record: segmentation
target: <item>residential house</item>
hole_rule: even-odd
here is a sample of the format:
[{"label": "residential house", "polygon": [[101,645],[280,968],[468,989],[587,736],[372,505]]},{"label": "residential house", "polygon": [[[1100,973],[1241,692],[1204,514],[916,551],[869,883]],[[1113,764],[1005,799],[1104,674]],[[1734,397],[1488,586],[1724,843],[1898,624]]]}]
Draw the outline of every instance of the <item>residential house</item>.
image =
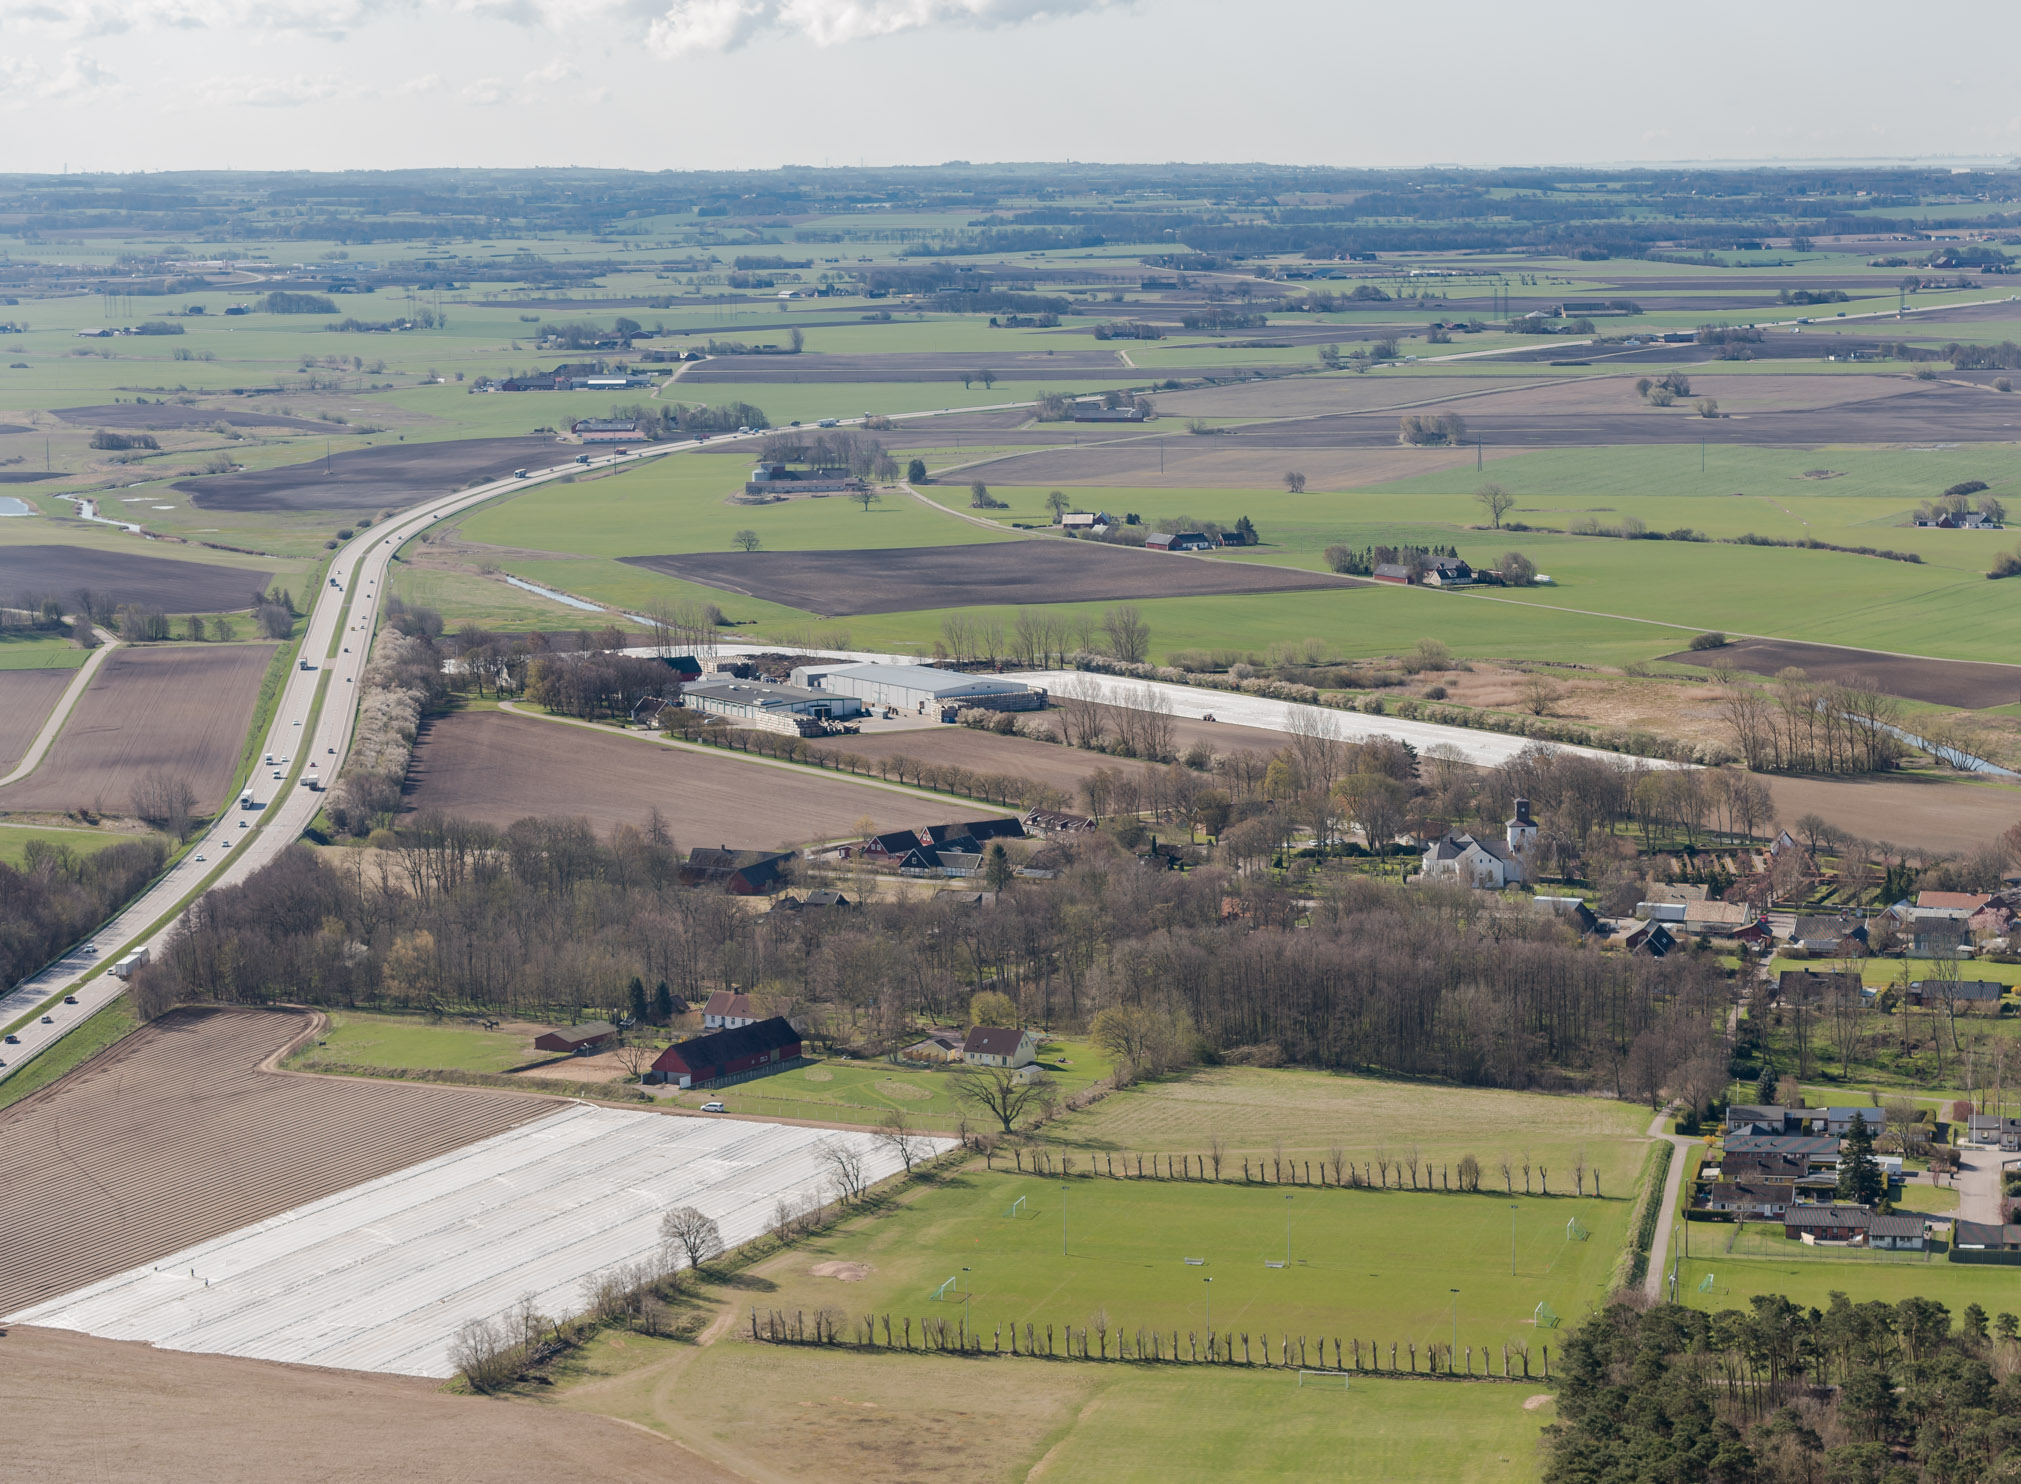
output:
[{"label": "residential house", "polygon": [[1443,557],[1430,562],[1422,580],[1424,585],[1436,587],[1457,587],[1475,584],[1478,580],[1474,570],[1465,562],[1455,557]]},{"label": "residential house", "polygon": [[1067,512],[1062,514],[1059,522],[1062,529],[1071,532],[1105,533],[1116,523],[1113,517],[1105,512]]},{"label": "residential house", "polygon": [[924,844],[966,848],[1001,839],[1021,839],[1026,836],[1022,821],[1015,817],[998,817],[952,824],[929,825],[922,832]]},{"label": "residential house", "polygon": [[1789,1183],[1733,1182],[1722,1180],[1708,1187],[1701,1202],[1696,1203],[1696,1209],[1735,1215],[1738,1219],[1780,1220],[1795,1202],[1794,1187]]},{"label": "residential house", "polygon": [[1780,1134],[1729,1134],[1724,1142],[1725,1155],[1747,1155],[1763,1153],[1785,1153],[1803,1158],[1811,1170],[1836,1167],[1840,1158],[1842,1140],[1827,1135],[1784,1133]]},{"label": "residential house", "polygon": [[934,1028],[923,1039],[904,1048],[900,1054],[907,1060],[933,1062],[949,1062],[959,1059],[964,1037],[957,1028]]},{"label": "residential house", "polygon": [[705,1003],[703,1011],[703,1027],[709,1030],[733,1028],[753,1024],[768,1017],[755,1010],[748,993],[717,989]]},{"label": "residential house", "polygon": [[1862,987],[1861,975],[1848,971],[1783,970],[1779,973],[1777,998],[1786,1004],[1820,1005],[1840,996],[1858,996]]},{"label": "residential house", "polygon": [[1971,945],[1974,930],[1972,920],[1980,909],[1963,907],[1923,907],[1902,901],[1889,909],[1909,955],[1917,957],[1953,957]]},{"label": "residential house", "polygon": [[733,850],[724,845],[716,849],[694,848],[681,871],[682,884],[692,886],[713,886],[739,896],[767,895],[786,884],[788,870],[796,858],[796,852],[771,852],[752,850]]},{"label": "residential house", "polygon": [[583,1054],[595,1051],[616,1040],[619,1034],[617,1027],[606,1021],[598,1020],[546,1031],[535,1038],[533,1044],[536,1049],[558,1054]]},{"label": "residential house", "polygon": [[1863,923],[1843,916],[1807,916],[1797,918],[1790,940],[1791,945],[1814,953],[1829,954],[1864,952],[1868,941],[1868,931]]},{"label": "residential house", "polygon": [[1870,1215],[1867,1227],[1867,1246],[1878,1249],[1920,1251],[1926,1248],[1926,1233],[1924,1217],[1915,1213],[1889,1214],[1877,1214]]},{"label": "residential house", "polygon": [[1870,1134],[1877,1136],[1885,1129],[1885,1114],[1881,1108],[1868,1105],[1793,1109],[1804,1128],[1813,1133],[1823,1133],[1838,1138],[1849,1136],[1856,1121],[1863,1123]]},{"label": "residential house", "polygon": [[1793,1132],[1797,1127],[1796,1120],[1804,1110],[1775,1105],[1747,1105],[1729,1104],[1726,1113],[1726,1125],[1729,1132],[1744,1130],[1754,1131]]},{"label": "residential house", "polygon": [[1969,1117],[1968,1136],[1971,1142],[1986,1145],[1996,1145],[2004,1152],[2021,1151],[2021,1118],[1974,1114]]},{"label": "residential house", "polygon": [[1926,890],[1918,892],[1914,906],[1920,910],[1962,910],[1969,915],[1984,907],[1994,899],[1990,894]]},{"label": "residential house", "polygon": [[1935,1006],[1945,1008],[1968,1008],[1973,1005],[1989,1005],[1996,1008],[2000,1005],[2007,987],[1998,981],[1970,979],[1948,981],[1940,980],[1914,980],[1909,983],[1905,997],[1907,1004],[1914,1006]]},{"label": "residential house", "polygon": [[1800,1155],[1782,1151],[1769,1151],[1754,1154],[1722,1153],[1714,1166],[1721,1181],[1748,1184],[1788,1185],[1810,1174],[1809,1160]]},{"label": "residential house", "polygon": [[725,1085],[782,1070],[799,1062],[803,1050],[800,1035],[786,1019],[776,1017],[712,1032],[669,1047],[652,1065],[658,1079],[686,1088]]},{"label": "residential house", "polygon": [[643,435],[635,420],[618,420],[584,419],[571,423],[571,432],[586,444],[622,443],[638,441]]},{"label": "residential house", "polygon": [[1679,926],[1685,931],[1701,937],[1733,937],[1759,923],[1759,917],[1747,903],[1702,900],[1683,904],[1685,914]]},{"label": "residential house", "polygon": [[1003,1028],[976,1026],[970,1029],[962,1044],[961,1055],[963,1062],[969,1065],[1020,1068],[1036,1063],[1038,1036],[1029,1029]]},{"label": "residential house", "polygon": [[1144,406],[1107,407],[1098,402],[1075,401],[1070,408],[1070,419],[1075,422],[1109,422],[1136,423],[1145,421],[1149,414]]},{"label": "residential house", "polygon": [[1624,945],[1630,953],[1659,959],[1668,955],[1677,945],[1675,937],[1662,922],[1650,921],[1631,932],[1623,939]]},{"label": "residential house", "polygon": [[1091,817],[1062,812],[1035,809],[1028,813],[1022,821],[1027,831],[1050,835],[1055,834],[1085,833],[1094,830],[1098,822]]},{"label": "residential house", "polygon": [[917,832],[912,830],[897,830],[869,837],[863,844],[862,855],[868,862],[897,863],[918,851],[921,843]]},{"label": "residential house", "polygon": [[1783,1220],[1786,1237],[1803,1239],[1813,1242],[1857,1242],[1866,1235],[1872,1218],[1871,1213],[1861,1206],[1832,1204],[1812,1206],[1793,1206],[1784,1213]]}]

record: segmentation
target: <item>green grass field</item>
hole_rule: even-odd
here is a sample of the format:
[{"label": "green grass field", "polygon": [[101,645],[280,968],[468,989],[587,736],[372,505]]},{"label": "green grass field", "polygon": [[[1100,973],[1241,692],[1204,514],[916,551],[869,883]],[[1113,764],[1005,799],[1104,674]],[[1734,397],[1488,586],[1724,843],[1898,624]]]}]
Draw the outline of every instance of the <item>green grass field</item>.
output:
[{"label": "green grass field", "polygon": [[920,1484],[1053,1478],[1213,1484],[1232,1479],[1328,1478],[1355,1481],[1413,1480],[1484,1484],[1534,1480],[1540,1475],[1539,1436],[1554,1415],[1538,1385],[1451,1385],[1357,1377],[1350,1389],[1304,1387],[1286,1373],[1085,1365],[760,1346],[727,1337],[703,1348],[631,1335],[599,1339],[578,1380],[561,1388],[555,1402],[649,1428],[769,1479],[900,1478]]},{"label": "green grass field", "polygon": [[[778,1309],[842,1304],[851,1312],[959,1319],[960,1303],[932,1295],[951,1276],[970,1291],[970,1324],[987,1338],[1002,1324],[1082,1324],[1104,1311],[1113,1327],[1206,1334],[1209,1300],[1216,1332],[1301,1335],[1402,1344],[1452,1340],[1456,1287],[1461,1347],[1551,1342],[1531,1319],[1541,1300],[1570,1325],[1603,1299],[1609,1270],[1625,1238],[1631,1201],[1470,1195],[1076,1178],[1067,1181],[970,1170],[801,1247],[767,1271],[779,1287],[765,1302]],[[864,1264],[868,1275],[848,1283],[810,1271],[827,1262]],[[1567,1222],[1575,1218],[1591,1235],[1568,1239]],[[1265,1267],[1286,1258],[1288,1216],[1290,1267]]]},{"label": "green grass field", "polygon": [[[760,1116],[821,1119],[829,1116],[856,1123],[873,1124],[893,1110],[901,1111],[918,1126],[950,1130],[957,1128],[965,1115],[952,1096],[952,1073],[942,1069],[829,1059],[807,1068],[797,1068],[723,1090],[680,1095],[680,1101],[690,1104],[717,1098],[725,1102],[732,1112]],[[1111,1064],[1087,1042],[1062,1040],[1045,1042],[1039,1059],[1065,1096],[1109,1074]]]},{"label": "green grass field", "polygon": [[45,669],[75,669],[81,667],[89,653],[66,637],[10,632],[0,635],[0,670]]},{"label": "green grass field", "polygon": [[1309,1070],[1220,1067],[1130,1087],[1049,1128],[1049,1143],[1088,1154],[1207,1153],[1209,1138],[1220,1135],[1230,1160],[1272,1158],[1281,1144],[1284,1157],[1319,1163],[1336,1146],[1359,1165],[1386,1153],[1398,1160],[1415,1149],[1428,1165],[1453,1165],[1470,1152],[1482,1165],[1484,1186],[1503,1187],[1498,1162],[1505,1153],[1513,1160],[1513,1185],[1523,1188],[1522,1151],[1549,1168],[1552,1191],[1573,1190],[1572,1166],[1582,1148],[1590,1168],[1600,1171],[1603,1193],[1626,1197],[1641,1162],[1648,1114],[1638,1106],[1601,1099],[1442,1086]]},{"label": "green grass field", "polygon": [[79,856],[90,855],[118,843],[147,838],[113,831],[4,825],[0,825],[0,860],[18,868],[24,864],[29,843],[38,840],[68,849]]},{"label": "green grass field", "polygon": [[526,1035],[485,1030],[481,1026],[347,1012],[331,1012],[329,1028],[319,1040],[306,1046],[293,1060],[294,1065],[311,1068],[320,1062],[410,1070],[441,1068],[497,1073],[539,1058]]},{"label": "green grass field", "polygon": [[[1678,1301],[1704,1310],[1745,1309],[1752,1294],[1782,1294],[1800,1306],[1828,1308],[1831,1292],[1844,1292],[1856,1301],[1894,1302],[1916,1295],[1946,1303],[1954,1314],[1976,1301],[1990,1313],[2017,1310],[2017,1278],[2013,1268],[1950,1263],[1942,1254],[1856,1254],[1837,1249],[1806,1248],[1779,1235],[1746,1241],[1750,1252],[1759,1247],[1772,1255],[1727,1254],[1721,1251],[1729,1231],[1723,1224],[1693,1223],[1692,1257],[1678,1263]],[[1702,1293],[1698,1287],[1710,1273],[1714,1289]]]}]

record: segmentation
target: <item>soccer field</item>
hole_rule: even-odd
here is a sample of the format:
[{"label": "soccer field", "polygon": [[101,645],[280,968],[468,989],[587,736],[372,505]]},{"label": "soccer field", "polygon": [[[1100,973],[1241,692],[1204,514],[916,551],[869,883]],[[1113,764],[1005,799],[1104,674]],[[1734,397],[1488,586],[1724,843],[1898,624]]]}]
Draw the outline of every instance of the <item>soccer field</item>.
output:
[{"label": "soccer field", "polygon": [[[1227,1334],[1324,1336],[1386,1347],[1438,1341],[1500,1352],[1502,1344],[1551,1345],[1554,1334],[1532,1322],[1541,1301],[1570,1326],[1603,1299],[1609,1269],[1625,1238],[1630,1200],[1519,1197],[1076,1178],[1062,1180],[971,1171],[807,1245],[773,1273],[780,1287],[764,1304],[785,1311],[841,1306],[851,1313],[958,1321],[964,1309],[986,1344],[1000,1325],[1087,1325],[1104,1313],[1112,1329],[1207,1334]],[[1573,1220],[1589,1234],[1584,1240],[1567,1236]]]}]

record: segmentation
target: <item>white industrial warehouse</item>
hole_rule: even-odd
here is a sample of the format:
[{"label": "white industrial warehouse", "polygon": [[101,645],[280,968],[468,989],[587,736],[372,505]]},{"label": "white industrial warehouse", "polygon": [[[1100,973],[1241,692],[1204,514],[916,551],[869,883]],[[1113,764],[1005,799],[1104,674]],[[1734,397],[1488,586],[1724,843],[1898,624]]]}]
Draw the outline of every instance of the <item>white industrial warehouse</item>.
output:
[{"label": "white industrial warehouse", "polygon": [[[550,1317],[580,1312],[585,1277],[659,1254],[661,1216],[675,1207],[695,1206],[716,1221],[732,1247],[770,1230],[780,1203],[827,1198],[829,1167],[819,1146],[839,1140],[858,1152],[870,1181],[897,1173],[901,1161],[871,1135],[737,1120],[709,1120],[578,1105],[533,1123],[306,1205],[8,1316],[8,1322],[44,1325],[177,1350],[430,1377],[448,1377],[454,1333],[470,1319],[497,1319],[526,1294]],[[953,1141],[923,1140],[937,1154]]]},{"label": "white industrial warehouse", "polygon": [[790,677],[794,686],[857,698],[870,708],[927,713],[948,705],[988,705],[1003,709],[1036,709],[1043,706],[1045,693],[1023,682],[994,676],[973,675],[921,665],[877,664],[809,665],[794,668]]}]

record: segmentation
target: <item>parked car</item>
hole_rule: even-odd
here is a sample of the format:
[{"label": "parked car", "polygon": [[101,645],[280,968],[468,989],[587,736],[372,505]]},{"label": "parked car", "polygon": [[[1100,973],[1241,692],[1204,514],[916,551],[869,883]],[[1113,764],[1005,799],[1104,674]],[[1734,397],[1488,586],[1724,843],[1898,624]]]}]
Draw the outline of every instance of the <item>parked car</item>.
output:
[{"label": "parked car", "polygon": [[709,1101],[700,1106],[700,1111],[707,1113],[722,1113],[727,1111],[725,1104],[720,1101]]}]

